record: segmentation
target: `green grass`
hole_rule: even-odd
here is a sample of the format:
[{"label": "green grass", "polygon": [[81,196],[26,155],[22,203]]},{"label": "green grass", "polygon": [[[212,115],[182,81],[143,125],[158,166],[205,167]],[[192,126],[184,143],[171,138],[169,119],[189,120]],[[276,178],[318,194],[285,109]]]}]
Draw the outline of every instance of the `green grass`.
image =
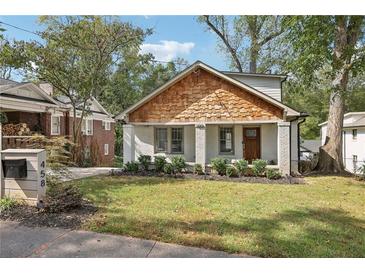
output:
[{"label": "green grass", "polygon": [[311,177],[306,179],[307,184],[299,185],[253,184],[243,183],[183,180],[158,178],[124,177],[95,177],[77,181],[85,195],[102,208],[85,227],[96,232],[106,232],[201,247],[265,257],[365,257],[365,184],[349,178],[339,177]]}]

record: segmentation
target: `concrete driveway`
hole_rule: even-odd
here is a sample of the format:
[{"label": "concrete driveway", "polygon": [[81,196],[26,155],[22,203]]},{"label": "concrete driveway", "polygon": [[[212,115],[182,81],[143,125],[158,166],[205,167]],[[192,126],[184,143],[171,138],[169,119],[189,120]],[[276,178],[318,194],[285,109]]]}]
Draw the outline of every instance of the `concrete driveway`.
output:
[{"label": "concrete driveway", "polygon": [[0,257],[16,257],[65,257],[69,258],[78,257],[96,257],[101,258],[105,257],[124,258],[140,258],[145,257],[168,258],[216,258],[239,257],[247,257],[243,256],[234,255],[223,252],[204,249],[164,243],[160,242],[129,237],[83,231],[40,227],[34,228],[23,226],[16,222],[6,222],[0,221]]},{"label": "concrete driveway", "polygon": [[63,181],[69,181],[71,180],[84,178],[93,176],[109,174],[113,168],[111,167],[91,167],[87,168],[75,167],[67,167],[66,170],[60,171],[62,172],[57,172],[49,170],[50,174],[59,176],[60,180]]}]

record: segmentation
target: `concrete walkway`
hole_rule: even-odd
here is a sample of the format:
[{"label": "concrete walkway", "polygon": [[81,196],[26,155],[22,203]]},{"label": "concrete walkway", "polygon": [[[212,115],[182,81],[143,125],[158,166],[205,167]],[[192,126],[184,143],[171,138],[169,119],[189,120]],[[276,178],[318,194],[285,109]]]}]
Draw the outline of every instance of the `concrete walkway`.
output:
[{"label": "concrete walkway", "polygon": [[6,222],[0,221],[0,257],[64,257],[71,258],[76,257],[121,258],[140,258],[144,257],[167,258],[216,258],[239,257],[246,257],[211,250],[164,243],[160,242],[129,237],[83,231],[53,228],[38,227],[34,228],[23,226],[16,222]]}]

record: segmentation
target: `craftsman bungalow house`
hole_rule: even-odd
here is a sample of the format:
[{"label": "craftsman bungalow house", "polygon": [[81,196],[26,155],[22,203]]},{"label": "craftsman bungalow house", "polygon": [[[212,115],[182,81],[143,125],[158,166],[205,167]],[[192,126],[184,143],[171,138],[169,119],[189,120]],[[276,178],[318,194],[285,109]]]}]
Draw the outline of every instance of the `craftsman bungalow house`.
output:
[{"label": "craftsman bungalow house", "polygon": [[[50,84],[44,83],[37,85],[33,83],[20,83],[4,79],[0,79],[0,111],[6,114],[8,124],[15,124],[24,123],[30,131],[25,134],[18,135],[8,134],[3,129],[2,144],[2,149],[25,147],[29,144],[29,136],[36,133],[44,135],[48,137],[63,136],[70,136],[72,132],[73,113],[72,108],[67,99],[61,96],[53,96],[53,89]],[[114,157],[114,126],[115,122],[111,115],[105,110],[95,98],[92,98],[89,103],[90,114],[82,120],[82,140],[84,144],[83,149],[86,158],[90,155],[91,144],[96,143],[99,151],[98,155],[100,165],[112,165]],[[7,126],[3,125],[4,129]]]},{"label": "craftsman bungalow house", "polygon": [[304,115],[282,103],[282,97],[281,86],[286,77],[282,75],[240,73],[219,71],[201,62],[197,61],[172,79],[135,104],[115,117],[124,122],[123,133],[123,152],[124,162],[137,160],[139,155],[144,154],[153,156],[158,155],[164,155],[169,158],[174,155],[182,155],[187,161],[192,163],[209,164],[211,159],[217,157],[227,158],[232,161],[243,158],[251,161],[255,159],[266,159],[270,165],[281,170],[283,174],[288,174],[298,172],[298,156],[299,152],[298,135],[298,123]]}]

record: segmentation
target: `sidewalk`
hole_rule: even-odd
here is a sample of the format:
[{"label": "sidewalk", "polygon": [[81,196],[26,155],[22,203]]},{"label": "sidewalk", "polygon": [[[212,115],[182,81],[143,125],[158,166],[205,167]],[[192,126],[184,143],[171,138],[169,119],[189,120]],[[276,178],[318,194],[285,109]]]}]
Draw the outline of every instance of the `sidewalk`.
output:
[{"label": "sidewalk", "polygon": [[231,254],[224,252],[165,243],[154,241],[122,236],[83,231],[53,228],[40,227],[34,228],[23,226],[15,222],[6,222],[0,221],[0,257],[65,257],[72,258],[76,257],[123,258],[141,258],[145,257],[166,258],[214,258],[245,257]]}]

